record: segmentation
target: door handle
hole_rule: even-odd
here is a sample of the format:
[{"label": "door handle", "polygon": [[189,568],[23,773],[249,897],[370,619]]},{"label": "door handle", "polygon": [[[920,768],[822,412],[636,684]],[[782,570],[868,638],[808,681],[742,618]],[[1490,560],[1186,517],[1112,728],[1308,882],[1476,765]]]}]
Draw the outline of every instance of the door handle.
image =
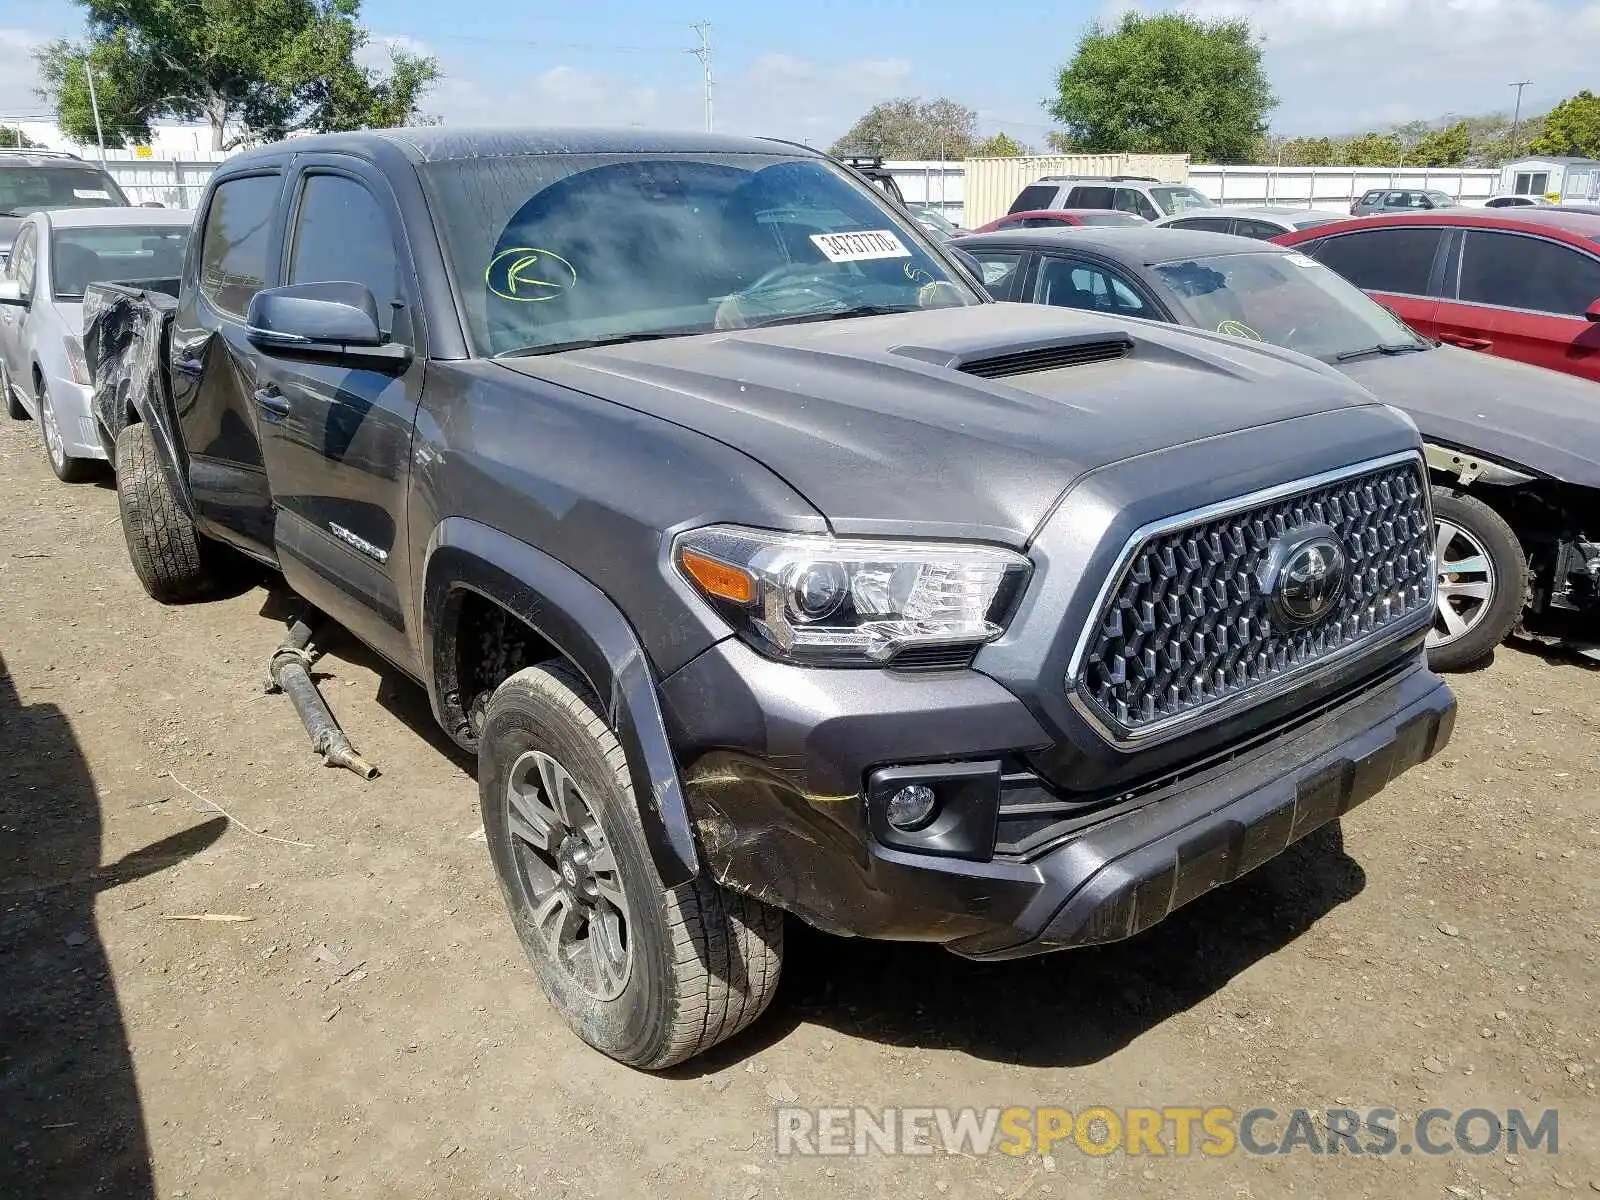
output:
[{"label": "door handle", "polygon": [[1491,349],[1493,345],[1493,340],[1461,334],[1443,333],[1440,336],[1441,340],[1456,347],[1466,349],[1484,351]]},{"label": "door handle", "polygon": [[288,398],[278,389],[270,385],[254,392],[253,397],[261,408],[266,411],[278,415],[288,415],[291,410],[291,404]]}]

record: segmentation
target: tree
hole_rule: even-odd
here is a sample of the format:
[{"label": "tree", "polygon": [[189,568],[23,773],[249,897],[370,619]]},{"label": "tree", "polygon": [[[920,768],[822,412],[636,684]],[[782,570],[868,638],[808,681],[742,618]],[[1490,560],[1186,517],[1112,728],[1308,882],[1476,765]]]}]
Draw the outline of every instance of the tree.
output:
[{"label": "tree", "polygon": [[1558,104],[1544,117],[1542,130],[1526,142],[1528,150],[1536,154],[1600,158],[1600,97],[1586,89]]},{"label": "tree", "polygon": [[1147,17],[1129,11],[1115,27],[1092,23],[1072,60],[1058,72],[1058,96],[1045,107],[1066,129],[1066,136],[1077,149],[1092,152],[1186,153],[1198,161],[1226,163],[1248,161],[1264,145],[1265,116],[1277,103],[1261,66],[1261,49],[1245,19],[1206,21],[1179,13]]},{"label": "tree", "polygon": [[1337,147],[1329,137],[1308,138],[1301,137],[1286,140],[1281,145],[1282,163],[1286,166],[1331,166],[1336,160]]},{"label": "tree", "polygon": [[1465,163],[1472,148],[1472,136],[1467,121],[1461,120],[1440,129],[1432,129],[1422,135],[1408,151],[1406,162],[1420,166],[1433,167],[1459,167]]},{"label": "tree", "polygon": [[1338,149],[1338,165],[1367,166],[1399,166],[1405,148],[1398,135],[1369,132],[1341,142]]},{"label": "tree", "polygon": [[[81,42],[55,40],[37,51],[43,85],[39,94],[54,102],[63,132],[85,143],[97,136],[85,68],[90,69],[107,145],[147,140],[151,121],[162,118],[205,119],[211,127],[213,149],[228,149],[244,140],[270,140],[303,130],[324,131],[401,124],[417,118],[417,102],[439,75],[436,60],[391,47],[388,73],[360,65],[355,59],[370,37],[357,23],[359,0],[74,0],[87,11],[87,38]],[[230,138],[229,129],[241,126],[244,134]]]},{"label": "tree", "polygon": [[976,111],[943,97],[927,102],[912,96],[878,103],[862,116],[833,146],[831,152],[836,155],[877,155],[888,159],[911,160],[959,159],[969,157],[975,143]]},{"label": "tree", "polygon": [[1004,132],[1001,132],[975,145],[970,152],[969,157],[1017,157],[1033,154],[1033,149],[1017,141]]},{"label": "tree", "polygon": [[26,149],[31,148],[38,148],[40,144],[32,139],[19,128],[10,126],[0,125],[0,148]]}]

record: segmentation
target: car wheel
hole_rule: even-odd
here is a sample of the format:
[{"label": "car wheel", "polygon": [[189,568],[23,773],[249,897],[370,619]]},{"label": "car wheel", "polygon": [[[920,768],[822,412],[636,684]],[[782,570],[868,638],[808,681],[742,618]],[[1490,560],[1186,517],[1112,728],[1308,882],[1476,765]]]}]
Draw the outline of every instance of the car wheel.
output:
[{"label": "car wheel", "polygon": [[187,511],[179,502],[162,467],[149,428],[141,422],[126,426],[116,439],[117,489],[122,526],[134,570],[149,596],[164,603],[176,603],[199,598],[215,584],[207,565],[204,543]]},{"label": "car wheel", "polygon": [[1436,523],[1435,553],[1438,576],[1438,596],[1434,626],[1427,638],[1429,664],[1437,671],[1458,670],[1482,659],[1509,634],[1519,618],[1527,598],[1527,567],[1525,555],[1513,530],[1496,512],[1474,497],[1435,488],[1432,501]]},{"label": "car wheel", "polygon": [[564,663],[526,668],[499,685],[488,704],[479,745],[480,798],[486,836],[500,884],[534,973],[552,1004],[583,1040],[612,1058],[641,1069],[660,1070],[696,1055],[750,1025],[769,1003],[781,971],[783,913],[702,877],[670,890],[662,884],[647,847],[623,751],[582,678]]},{"label": "car wheel", "polygon": [[40,419],[39,423],[48,462],[57,478],[64,482],[75,483],[94,478],[99,472],[98,461],[69,456],[66,452],[64,439],[57,420],[48,388],[41,380],[36,379],[36,394]]},{"label": "car wheel", "polygon": [[20,401],[15,391],[4,360],[0,358],[0,392],[3,392],[6,402],[8,415],[11,419],[20,421],[28,419],[29,414]]}]

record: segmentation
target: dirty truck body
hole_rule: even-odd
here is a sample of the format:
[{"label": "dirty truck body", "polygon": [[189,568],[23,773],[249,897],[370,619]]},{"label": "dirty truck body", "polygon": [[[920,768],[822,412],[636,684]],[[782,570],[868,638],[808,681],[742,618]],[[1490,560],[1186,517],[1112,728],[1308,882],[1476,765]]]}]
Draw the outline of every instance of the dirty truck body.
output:
[{"label": "dirty truck body", "polygon": [[[312,138],[235,157],[212,178],[176,301],[110,288],[96,298],[97,407],[107,438],[147,453],[151,469],[121,490],[135,565],[157,596],[201,587],[216,542],[276,567],[296,592],[424,686],[443,730],[479,757],[486,828],[512,911],[545,991],[586,1039],[623,1060],[654,1068],[693,1054],[754,1019],[776,980],[783,909],[833,934],[934,941],[973,959],[1005,958],[1129,937],[1368,798],[1448,739],[1455,702],[1423,660],[1434,587],[1427,491],[1417,432],[1402,415],[1297,355],[1168,327],[988,301],[964,270],[848,172],[803,149],[756,139],[422,130]],[[164,574],[139,512],[165,502],[195,530],[195,565]],[[617,325],[615,294],[649,295],[655,324]],[[723,204],[714,236],[693,225],[710,209],[696,188]],[[617,778],[584,766],[591,734]],[[265,241],[248,263],[233,252],[252,236]],[[716,1013],[693,1008],[700,977]]]}]

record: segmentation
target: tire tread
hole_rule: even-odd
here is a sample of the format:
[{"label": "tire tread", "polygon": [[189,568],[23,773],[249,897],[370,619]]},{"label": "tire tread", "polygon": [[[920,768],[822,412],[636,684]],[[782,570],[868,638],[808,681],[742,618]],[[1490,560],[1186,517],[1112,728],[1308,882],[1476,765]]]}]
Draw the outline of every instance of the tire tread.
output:
[{"label": "tire tread", "polygon": [[117,490],[124,534],[134,570],[148,593],[160,602],[173,603],[194,599],[206,591],[211,579],[205,565],[202,541],[189,515],[178,504],[165,475],[148,427],[139,422],[126,426],[118,436],[116,446]]}]

